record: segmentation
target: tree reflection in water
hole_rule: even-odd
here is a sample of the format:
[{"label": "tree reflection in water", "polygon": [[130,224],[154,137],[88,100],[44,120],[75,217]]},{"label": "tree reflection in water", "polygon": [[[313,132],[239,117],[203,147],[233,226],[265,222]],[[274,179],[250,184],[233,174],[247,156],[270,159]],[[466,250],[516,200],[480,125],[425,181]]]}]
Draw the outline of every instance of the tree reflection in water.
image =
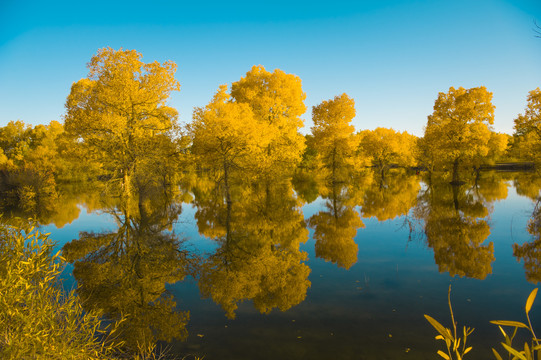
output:
[{"label": "tree reflection in water", "polygon": [[172,224],[178,217],[181,211],[180,205],[167,198],[161,189],[140,189],[138,199],[104,210],[114,218],[119,227],[116,231],[97,233],[81,232],[79,238],[68,243],[63,247],[65,259],[74,264],[73,274],[78,283],[77,291],[83,302],[85,307],[99,311],[108,319],[117,320],[125,316],[126,320],[120,324],[121,338],[132,351],[147,347],[159,340],[170,341],[174,338],[185,339],[188,334],[186,328],[189,318],[189,312],[177,310],[173,295],[167,294],[166,285],[183,280],[188,273],[192,263],[186,252],[181,250],[181,242],[174,233],[170,232]]},{"label": "tree reflection in water", "polygon": [[329,181],[324,185],[320,185],[320,193],[322,198],[326,199],[325,206],[326,211],[321,211],[311,217],[308,221],[309,225],[314,229],[315,250],[316,256],[325,260],[336,264],[340,267],[347,269],[354,265],[357,261],[358,246],[355,242],[355,237],[358,229],[365,227],[358,213],[354,208],[357,202],[358,188],[353,187],[354,184],[335,181]]},{"label": "tree reflection in water", "polygon": [[427,181],[427,186],[420,194],[417,206],[414,211],[416,217],[424,221],[424,232],[428,244],[434,251],[434,258],[441,272],[448,272],[452,276],[458,275],[472,278],[483,279],[492,272],[492,263],[495,259],[493,243],[484,244],[490,233],[488,218],[493,209],[492,202],[497,199],[507,197],[507,187],[501,185],[501,180],[495,180],[493,176],[486,176],[486,182],[483,178],[468,182],[462,185],[450,185],[447,179],[433,177]]},{"label": "tree reflection in water", "polygon": [[[246,300],[252,300],[255,307],[262,313],[269,313],[274,307],[284,311],[303,301],[310,283],[308,279],[310,269],[304,262],[307,258],[307,254],[299,250],[300,244],[308,240],[308,232],[305,227],[299,201],[295,196],[289,182],[273,182],[265,181],[247,186],[235,186],[225,189],[217,183],[211,196],[197,195],[194,202],[197,207],[196,217],[200,233],[214,239],[218,245],[218,249],[205,260],[200,269],[199,287],[203,297],[210,297],[225,310],[227,317],[234,318],[239,303]],[[230,196],[226,196],[225,191],[231,191]]]},{"label": "tree reflection in water", "polygon": [[530,219],[527,228],[532,237],[531,241],[525,242],[521,245],[513,244],[513,254],[519,261],[523,260],[526,273],[526,278],[529,282],[538,283],[541,279],[541,177],[534,172],[529,174],[520,174],[515,179],[515,186],[519,194],[524,195],[531,199],[535,205]]}]

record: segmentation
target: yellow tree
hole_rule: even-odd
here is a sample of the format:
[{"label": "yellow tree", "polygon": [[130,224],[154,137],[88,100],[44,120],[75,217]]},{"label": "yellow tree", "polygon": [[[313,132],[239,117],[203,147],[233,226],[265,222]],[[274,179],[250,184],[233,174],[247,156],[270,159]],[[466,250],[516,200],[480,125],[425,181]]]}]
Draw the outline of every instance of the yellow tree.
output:
[{"label": "yellow tree", "polygon": [[528,101],[524,114],[519,114],[517,118],[514,121],[515,125],[514,126],[515,131],[514,138],[514,146],[517,148],[524,149],[520,153],[524,154],[526,159],[538,162],[541,149],[541,90],[537,88],[534,90],[530,91],[527,99]]},{"label": "yellow tree", "polygon": [[179,91],[180,85],[174,77],[176,66],[172,61],[145,63],[141,61],[142,55],[133,50],[114,50],[110,48],[103,48],[93,57],[88,65],[89,71],[88,76],[73,84],[66,103],[65,129],[86,148],[88,157],[97,159],[114,179],[120,180],[125,194],[130,194],[133,177],[139,169],[141,162],[153,157],[158,158],[172,154],[164,154],[161,138],[169,137],[176,124],[177,111],[165,104],[172,91]]},{"label": "yellow tree", "polygon": [[229,191],[229,181],[231,172],[239,169],[243,170],[255,168],[257,160],[261,157],[262,149],[268,145],[269,137],[268,125],[256,121],[249,105],[245,103],[230,102],[230,96],[227,92],[227,85],[222,85],[212,100],[206,107],[195,109],[192,123],[188,127],[192,141],[192,152],[204,168],[218,171],[225,184],[227,202],[231,201]]},{"label": "yellow tree", "polygon": [[494,112],[495,106],[491,103],[492,93],[487,91],[485,87],[479,87],[468,89],[451,87],[447,93],[440,92],[435,102],[433,114],[429,116],[425,131],[425,141],[430,145],[429,150],[434,153],[433,157],[438,159],[445,165],[449,164],[453,165],[453,183],[459,183],[459,166],[464,163],[470,161],[477,156],[484,156],[489,152],[488,144],[490,137],[490,126],[494,121]]},{"label": "yellow tree", "polygon": [[0,178],[0,194],[4,200],[2,206],[5,211],[6,207],[13,207],[23,211],[25,217],[42,217],[50,214],[53,210],[57,201],[58,193],[57,193],[55,177],[61,169],[61,162],[59,158],[57,143],[60,136],[63,132],[63,126],[55,120],[48,125],[38,125],[34,127],[26,125],[21,121],[11,121],[4,127],[0,128],[0,145],[2,149],[0,160],[0,170],[2,174]]},{"label": "yellow tree", "polygon": [[331,100],[325,101],[318,105],[313,107],[312,112],[313,125],[312,130],[313,139],[312,143],[320,158],[325,167],[330,168],[332,173],[332,178],[335,179],[337,170],[348,165],[353,165],[353,156],[358,145],[357,138],[354,134],[354,127],[350,124],[356,113],[354,100],[344,93]]},{"label": "yellow tree", "polygon": [[471,162],[475,171],[477,179],[480,177],[480,170],[483,165],[494,165],[498,161],[502,159],[507,153],[508,142],[511,136],[504,133],[500,133],[492,131],[490,131],[490,135],[487,146],[488,150],[486,154],[479,153],[474,156],[473,157]]},{"label": "yellow tree", "polygon": [[264,176],[293,170],[302,159],[305,147],[304,138],[298,131],[303,126],[303,121],[300,117],[306,110],[304,103],[306,96],[302,89],[300,78],[292,74],[288,74],[278,69],[271,73],[265,70],[264,66],[253,66],[246,76],[232,84],[231,95],[235,102],[248,104],[251,108],[257,121],[268,125],[267,133],[270,137],[270,141],[264,147],[265,155],[259,162],[260,170]]},{"label": "yellow tree", "polygon": [[360,148],[362,156],[369,158],[374,166],[380,170],[383,178],[386,170],[393,164],[403,166],[413,165],[414,159],[414,153],[416,137],[405,132],[401,133],[391,129],[379,127],[374,130],[365,130],[359,133],[360,139]]}]

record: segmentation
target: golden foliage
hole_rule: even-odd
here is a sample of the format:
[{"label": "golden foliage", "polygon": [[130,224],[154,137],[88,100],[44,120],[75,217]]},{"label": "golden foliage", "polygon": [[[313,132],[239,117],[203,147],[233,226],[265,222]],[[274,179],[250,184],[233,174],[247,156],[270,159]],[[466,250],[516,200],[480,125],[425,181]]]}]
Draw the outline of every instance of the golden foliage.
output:
[{"label": "golden foliage", "polygon": [[528,102],[524,114],[519,114],[517,118],[514,121],[514,127],[515,131],[514,138],[514,146],[519,153],[524,159],[539,162],[539,155],[541,152],[541,90],[537,88],[529,92],[527,99]]},{"label": "golden foliage", "polygon": [[279,174],[293,169],[300,163],[305,147],[304,138],[298,131],[304,124],[300,117],[306,110],[304,103],[306,95],[302,90],[300,78],[292,74],[288,74],[278,69],[271,73],[265,70],[264,66],[253,66],[246,76],[232,84],[231,95],[235,102],[249,105],[257,122],[268,126],[266,135],[271,137],[264,145],[265,156],[259,162],[259,169],[264,175]]},{"label": "golden foliage", "polygon": [[313,107],[312,114],[314,125],[311,130],[313,135],[312,144],[312,148],[316,151],[324,166],[332,172],[331,177],[336,177],[336,171],[341,168],[354,165],[354,156],[356,152],[358,144],[358,139],[354,134],[354,127],[350,124],[355,115],[354,100],[345,93],[331,100],[325,101],[318,105]]},{"label": "golden foliage", "polygon": [[417,196],[421,187],[418,177],[406,174],[406,173],[397,171],[383,178],[376,175],[374,176],[377,180],[373,181],[365,190],[363,196],[361,214],[364,217],[375,217],[380,221],[384,221],[408,214],[411,208],[415,206],[417,202]]},{"label": "golden foliage", "polygon": [[392,129],[378,127],[374,130],[364,130],[359,133],[360,141],[361,156],[368,158],[373,165],[383,170],[387,169],[390,165],[409,166],[414,165],[414,154],[416,143],[416,137],[405,132],[398,132]]},{"label": "golden foliage", "polygon": [[96,312],[84,312],[80,300],[73,292],[68,294],[63,292],[59,283],[64,261],[59,252],[52,256],[54,245],[47,235],[26,226],[17,229],[0,223],[0,299],[0,358],[8,359],[110,359],[120,352],[122,343],[116,339],[115,327],[105,327]]},{"label": "golden foliage", "polygon": [[440,92],[435,102],[433,115],[428,116],[422,147],[424,151],[420,152],[426,156],[421,161],[431,168],[433,161],[436,166],[453,165],[453,181],[458,182],[458,168],[460,164],[469,161],[478,156],[486,156],[489,150],[488,144],[492,133],[490,127],[494,121],[494,106],[491,102],[493,93],[487,91],[485,87],[479,87],[468,89],[451,87],[447,93]]},{"label": "golden foliage", "polygon": [[262,159],[264,149],[268,146],[271,139],[271,130],[268,124],[257,121],[254,117],[251,107],[246,103],[232,102],[227,91],[227,86],[223,85],[219,89],[210,103],[204,108],[197,108],[194,112],[194,121],[187,126],[192,140],[192,152],[197,158],[203,168],[207,169],[218,170],[224,178],[229,177],[229,172],[240,169],[245,171],[254,169]]},{"label": "golden foliage", "polygon": [[174,76],[177,67],[172,61],[145,63],[141,61],[142,56],[134,50],[114,50],[110,48],[103,48],[93,57],[88,65],[89,70],[88,77],[73,84],[66,103],[65,130],[78,141],[79,145],[85,148],[87,159],[97,160],[106,171],[121,182],[125,193],[130,193],[134,174],[145,172],[145,165],[163,157],[175,155],[175,150],[170,141],[176,126],[177,111],[166,104],[171,92],[179,90],[180,86]]}]

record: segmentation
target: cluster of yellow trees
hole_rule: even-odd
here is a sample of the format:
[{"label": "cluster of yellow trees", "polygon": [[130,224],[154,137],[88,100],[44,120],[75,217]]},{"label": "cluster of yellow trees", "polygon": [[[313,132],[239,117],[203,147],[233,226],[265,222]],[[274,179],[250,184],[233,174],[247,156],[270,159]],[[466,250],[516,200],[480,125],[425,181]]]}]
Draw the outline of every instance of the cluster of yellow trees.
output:
[{"label": "cluster of yellow trees", "polygon": [[[88,76],[73,84],[66,105],[64,124],[53,121],[48,125],[28,126],[17,120],[0,129],[0,191],[5,207],[20,207],[40,218],[59,202],[72,213],[80,199],[64,203],[56,183],[74,184],[76,180],[92,180],[92,187],[112,195],[107,211],[118,221],[118,231],[103,233],[84,233],[63,247],[65,259],[73,264],[80,298],[91,313],[106,313],[125,335],[125,346],[136,353],[142,344],[187,337],[188,312],[175,310],[176,302],[165,292],[165,284],[177,282],[189,275],[197,276],[201,293],[221,305],[228,317],[234,317],[239,302],[251,299],[258,311],[285,310],[303,301],[310,285],[306,254],[299,246],[308,239],[308,227],[314,230],[316,256],[348,269],[357,262],[356,232],[364,226],[360,216],[385,220],[410,213],[424,223],[424,232],[441,272],[483,279],[490,272],[494,256],[493,243],[483,244],[490,232],[487,218],[492,201],[505,197],[507,188],[496,181],[485,184],[477,177],[468,191],[448,184],[467,179],[466,168],[478,172],[482,166],[504,160],[538,161],[541,148],[541,89],[530,92],[526,112],[516,118],[513,137],[493,131],[494,113],[492,94],[483,87],[450,89],[445,93],[439,93],[422,137],[384,128],[356,131],[351,123],[356,114],[354,100],[344,93],[313,107],[311,134],[302,135],[305,96],[299,77],[277,70],[270,72],[257,65],[230,86],[222,85],[207,105],[194,110],[191,123],[180,126],[177,111],[166,104],[172,92],[180,90],[174,62],[144,63],[137,51],[104,48],[90,60]],[[181,210],[180,203],[189,200],[197,209],[195,216],[200,234],[215,240],[217,249],[205,259],[194,259],[181,249],[181,241],[170,231]],[[514,247],[515,256],[525,260],[529,278],[539,279],[537,242]],[[421,193],[418,179],[401,171],[394,177],[385,177],[391,167],[413,168],[449,174],[429,181]],[[325,207],[305,221],[301,211],[302,201],[315,196],[325,199]],[[298,181],[294,189],[289,178],[295,173],[300,180],[306,173],[324,181],[316,183]],[[344,182],[349,175],[369,167],[378,171],[357,178],[355,182]],[[539,215],[537,209],[528,231],[539,234]],[[97,200],[86,190],[85,201],[90,209]],[[527,193],[529,181],[523,180],[521,190]],[[192,191],[180,195],[178,184]],[[57,221],[65,221],[73,216],[66,214]]]},{"label": "cluster of yellow trees", "polygon": [[269,72],[261,66],[254,66],[244,77],[228,86],[222,84],[208,105],[194,110],[192,122],[183,127],[178,124],[176,110],[166,105],[171,93],[181,88],[175,77],[176,66],[172,61],[144,63],[141,55],[134,50],[103,48],[90,60],[88,76],[74,83],[67,101],[64,126],[54,120],[49,126],[39,125],[32,128],[17,120],[0,129],[0,143],[1,193],[15,200],[38,199],[44,192],[54,198],[54,180],[89,176],[106,178],[125,194],[130,194],[133,187],[149,181],[148,174],[158,175],[162,182],[171,183],[179,171],[196,168],[217,173],[228,185],[232,180],[232,176],[240,170],[244,181],[252,177],[267,179],[292,173],[296,168],[318,169],[319,173],[336,178],[341,171],[374,166],[383,174],[391,166],[420,167],[431,171],[444,170],[452,173],[452,181],[459,182],[459,169],[479,169],[482,165],[500,160],[505,156],[528,161],[537,160],[541,149],[541,90],[537,89],[530,93],[525,113],[517,117],[513,137],[493,131],[494,109],[492,94],[483,87],[450,89],[447,93],[439,93],[422,138],[384,128],[356,132],[351,122],[355,115],[354,100],[345,93],[312,108],[313,124],[310,135],[303,136],[299,131],[304,125],[300,117],[306,110],[300,77],[277,70]]}]

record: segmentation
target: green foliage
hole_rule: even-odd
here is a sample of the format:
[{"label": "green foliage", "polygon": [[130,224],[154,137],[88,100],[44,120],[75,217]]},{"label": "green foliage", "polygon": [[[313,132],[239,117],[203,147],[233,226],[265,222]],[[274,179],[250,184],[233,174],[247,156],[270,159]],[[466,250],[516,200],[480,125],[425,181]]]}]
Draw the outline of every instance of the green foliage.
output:
[{"label": "green foliage", "polygon": [[119,351],[122,344],[115,340],[115,326],[104,326],[98,315],[92,312],[84,312],[80,302],[73,292],[66,294],[60,289],[59,278],[64,261],[59,252],[52,255],[53,244],[47,235],[29,227],[17,228],[0,223],[0,309],[0,358],[5,359],[103,359],[110,358]]}]

